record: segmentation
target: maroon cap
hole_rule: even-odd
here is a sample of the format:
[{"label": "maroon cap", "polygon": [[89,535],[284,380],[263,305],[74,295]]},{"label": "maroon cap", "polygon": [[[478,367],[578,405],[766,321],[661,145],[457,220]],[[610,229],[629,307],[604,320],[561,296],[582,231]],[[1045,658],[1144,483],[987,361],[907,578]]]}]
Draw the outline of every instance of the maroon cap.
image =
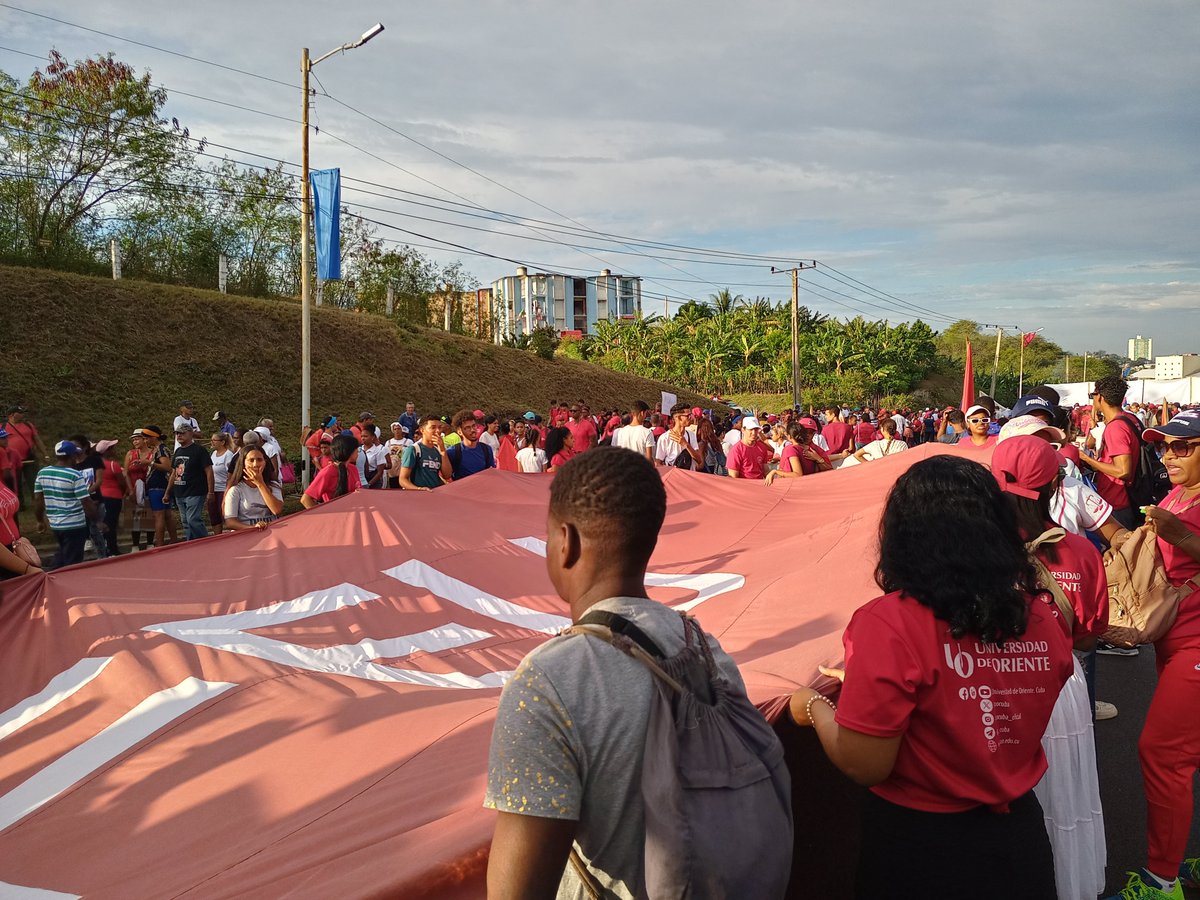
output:
[{"label": "maroon cap", "polygon": [[1041,489],[1052,482],[1058,476],[1060,456],[1049,443],[1035,436],[1017,436],[998,444],[993,453],[991,464],[992,473],[1002,491],[1030,499],[1036,499]]}]

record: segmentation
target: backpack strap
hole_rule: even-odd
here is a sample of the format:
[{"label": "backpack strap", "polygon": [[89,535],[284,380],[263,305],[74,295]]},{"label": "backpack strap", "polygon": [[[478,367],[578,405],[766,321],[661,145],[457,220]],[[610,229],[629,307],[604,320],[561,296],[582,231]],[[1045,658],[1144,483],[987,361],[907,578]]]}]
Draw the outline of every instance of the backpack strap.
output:
[{"label": "backpack strap", "polygon": [[[617,649],[638,660],[655,676],[678,693],[684,693],[684,687],[661,667],[657,660],[663,658],[658,646],[635,625],[622,617],[602,611],[592,611],[584,616],[578,623],[563,630],[561,634],[578,634],[589,635],[607,642]],[[647,643],[653,652],[646,650]],[[605,624],[600,623],[601,618],[605,619]]]},{"label": "backpack strap", "polygon": [[1066,537],[1066,531],[1059,526],[1048,529],[1036,538],[1025,545],[1029,552],[1032,563],[1037,571],[1039,584],[1051,595],[1056,606],[1066,622],[1068,633],[1073,632],[1076,617],[1073,606],[1060,585],[1043,561],[1036,554],[1036,550],[1043,545],[1061,542]]}]

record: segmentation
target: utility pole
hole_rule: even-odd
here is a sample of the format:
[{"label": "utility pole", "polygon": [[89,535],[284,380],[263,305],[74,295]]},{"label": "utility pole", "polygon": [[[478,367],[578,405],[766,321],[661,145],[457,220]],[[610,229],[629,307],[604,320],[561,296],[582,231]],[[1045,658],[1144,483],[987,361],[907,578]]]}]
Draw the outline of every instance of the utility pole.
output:
[{"label": "utility pole", "polygon": [[772,265],[771,270],[773,274],[779,274],[783,272],[789,272],[792,280],[791,303],[791,349],[793,409],[799,413],[801,404],[800,397],[799,333],[798,320],[798,275],[801,270],[815,268],[817,262],[811,261],[807,264],[802,262],[788,270],[777,269]]},{"label": "utility pole", "polygon": [[996,387],[1000,352],[1003,333],[1003,328],[997,325],[997,339],[994,360],[993,371],[989,396],[995,401]]},{"label": "utility pole", "polygon": [[1070,383],[1070,354],[1068,353],[1065,358],[1065,365],[1064,382]]},{"label": "utility pole", "polygon": [[1087,383],[1087,367],[1088,353],[1085,349],[1083,356],[1083,379],[1084,383]]}]

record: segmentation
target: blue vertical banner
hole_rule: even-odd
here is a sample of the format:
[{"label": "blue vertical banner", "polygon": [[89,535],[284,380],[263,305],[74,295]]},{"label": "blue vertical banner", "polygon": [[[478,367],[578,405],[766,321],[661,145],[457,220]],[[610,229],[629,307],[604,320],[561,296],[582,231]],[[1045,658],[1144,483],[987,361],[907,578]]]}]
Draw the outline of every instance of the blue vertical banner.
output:
[{"label": "blue vertical banner", "polygon": [[340,280],[340,168],[310,171],[310,176],[313,204],[313,219],[317,264],[317,277],[322,280]]}]

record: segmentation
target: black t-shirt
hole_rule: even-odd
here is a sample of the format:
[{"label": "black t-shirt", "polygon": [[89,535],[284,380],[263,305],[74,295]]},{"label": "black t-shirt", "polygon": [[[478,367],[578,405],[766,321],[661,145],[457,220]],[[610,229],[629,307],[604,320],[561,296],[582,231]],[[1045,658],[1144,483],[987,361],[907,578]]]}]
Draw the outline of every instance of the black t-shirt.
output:
[{"label": "black t-shirt", "polygon": [[[152,465],[148,470],[146,481],[146,489],[150,490],[154,489],[163,490],[167,487],[168,472],[155,468]],[[164,456],[169,456],[168,452],[164,444],[159,444],[154,450],[154,455],[151,463],[157,462]]]},{"label": "black t-shirt", "polygon": [[101,456],[93,450],[86,455],[83,460],[74,466],[79,471],[93,470],[93,477],[89,488],[92,494],[98,494],[99,489],[97,483],[97,473],[105,467]]},{"label": "black t-shirt", "polygon": [[175,473],[175,479],[171,489],[174,496],[205,496],[208,491],[208,482],[204,470],[212,465],[210,453],[194,443],[186,447],[179,447],[174,452],[172,462]]}]

